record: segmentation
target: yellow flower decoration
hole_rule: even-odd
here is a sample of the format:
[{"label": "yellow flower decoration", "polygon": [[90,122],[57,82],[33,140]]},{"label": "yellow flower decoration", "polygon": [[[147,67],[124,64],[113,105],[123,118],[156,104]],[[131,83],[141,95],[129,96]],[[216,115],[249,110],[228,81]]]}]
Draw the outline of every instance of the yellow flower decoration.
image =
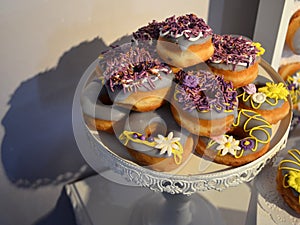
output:
[{"label": "yellow flower decoration", "polygon": [[258,92],[260,92],[264,93],[267,97],[277,99],[282,99],[286,101],[287,101],[287,97],[289,94],[289,92],[285,86],[284,83],[281,82],[277,84],[275,83],[267,82],[265,86],[258,89]]},{"label": "yellow flower decoration", "polygon": [[258,51],[257,56],[263,55],[265,53],[265,49],[263,48],[259,42],[254,42],[251,44],[257,48],[259,52]]},{"label": "yellow flower decoration", "polygon": [[300,172],[298,171],[289,171],[289,174],[287,182],[289,186],[296,190],[299,194],[300,192]]}]

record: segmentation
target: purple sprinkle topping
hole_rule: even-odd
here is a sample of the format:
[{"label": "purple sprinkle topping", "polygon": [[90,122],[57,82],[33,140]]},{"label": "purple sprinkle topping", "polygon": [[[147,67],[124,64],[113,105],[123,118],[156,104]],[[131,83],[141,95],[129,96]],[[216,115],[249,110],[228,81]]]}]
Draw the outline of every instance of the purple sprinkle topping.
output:
[{"label": "purple sprinkle topping", "polygon": [[226,81],[220,76],[211,73],[207,71],[190,71],[186,72],[182,70],[177,73],[176,78],[178,82],[176,96],[175,96],[179,103],[183,103],[183,110],[191,111],[195,109],[199,111],[208,111],[213,109],[219,112],[226,110],[233,110],[237,105],[237,92],[233,88],[232,83]]},{"label": "purple sprinkle topping", "polygon": [[187,39],[188,39],[200,36],[204,38],[210,35],[212,35],[212,30],[205,22],[202,18],[198,18],[195,14],[185,14],[187,15],[177,17],[173,16],[168,18],[164,21],[162,22],[161,33],[162,34],[166,34],[165,37],[168,38],[173,38],[182,35]]},{"label": "purple sprinkle topping", "polygon": [[154,20],[146,26],[140,28],[135,32],[133,34],[134,39],[140,41],[147,41],[156,40],[159,38],[159,34],[161,25],[161,23]]},{"label": "purple sprinkle topping", "polygon": [[253,42],[241,36],[222,35],[214,34],[212,40],[214,47],[214,54],[208,61],[208,63],[218,62],[216,63],[234,64],[234,70],[236,65],[242,63],[248,67],[254,64],[256,58],[259,51],[254,45],[252,45]]},{"label": "purple sprinkle topping", "polygon": [[247,150],[251,150],[253,149],[255,145],[255,141],[254,140],[249,138],[246,138],[239,141],[241,142],[239,144],[242,149]]},{"label": "purple sprinkle topping", "polygon": [[171,73],[171,69],[165,64],[159,61],[158,59],[151,56],[150,52],[143,48],[128,46],[126,44],[125,48],[123,47],[120,52],[118,48],[118,53],[113,55],[113,57],[106,60],[106,68],[104,72],[104,76],[107,83],[110,87],[110,89],[113,93],[116,89],[123,89],[124,92],[128,91],[132,91],[136,92],[140,87],[144,87],[152,91],[155,87],[153,81],[157,79],[161,79],[159,71],[166,73]]}]

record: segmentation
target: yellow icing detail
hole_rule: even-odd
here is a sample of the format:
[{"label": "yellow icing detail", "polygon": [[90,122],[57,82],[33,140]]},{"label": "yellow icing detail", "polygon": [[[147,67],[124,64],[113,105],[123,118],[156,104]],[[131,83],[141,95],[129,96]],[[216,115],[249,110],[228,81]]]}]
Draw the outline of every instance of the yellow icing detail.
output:
[{"label": "yellow icing detail", "polygon": [[[269,82],[267,82],[265,86],[258,89],[258,92],[260,92],[264,93],[267,97],[266,101],[264,102],[272,106],[276,106],[278,104],[278,100],[282,100],[287,101],[287,97],[290,93],[283,83],[279,83],[277,84]],[[252,100],[252,95],[250,95],[245,92],[244,92],[240,94],[239,93],[238,98],[242,99],[243,102],[245,102],[249,101],[252,108],[255,109],[259,109],[263,103],[257,103]]]},{"label": "yellow icing detail", "polygon": [[283,82],[278,83],[266,82],[266,86],[262,87],[258,89],[258,92],[260,92],[264,93],[267,97],[272,98],[278,100],[278,99],[282,99],[285,101],[287,101],[287,97],[289,94],[289,92],[285,86]]},{"label": "yellow icing detail", "polygon": [[290,90],[290,94],[291,98],[293,104],[297,104],[299,100],[299,97],[298,97],[300,94],[300,90],[297,90],[293,89],[295,90]]},{"label": "yellow icing detail", "polygon": [[244,150],[243,148],[242,150],[238,151],[235,152],[238,153],[239,152],[241,153],[237,155],[236,153],[235,157],[235,158],[239,158],[243,156]]},{"label": "yellow icing detail", "polygon": [[[257,151],[258,145],[258,143],[266,144],[270,142],[271,138],[271,134],[269,133],[267,129],[271,129],[272,128],[270,124],[258,114],[253,111],[244,109],[241,109],[238,114],[236,121],[232,126],[237,127],[241,125],[241,115],[243,115],[247,118],[242,127],[245,132],[250,136],[246,137],[254,141],[254,147],[250,150],[254,152]],[[266,134],[266,140],[262,140],[257,137],[252,133],[257,130]],[[251,120],[261,121],[261,125],[255,127],[249,128],[248,129],[248,124],[249,124]],[[234,156],[235,158],[239,158],[243,156],[244,152],[244,151],[243,147],[242,149],[234,152],[236,153]],[[208,143],[207,145],[207,149],[208,149],[212,148],[214,144],[219,143],[216,141],[211,139]],[[217,155],[221,155],[222,151],[220,150],[219,150]],[[229,135],[225,135],[225,137],[229,138]]]},{"label": "yellow icing detail", "polygon": [[265,49],[263,48],[259,42],[254,42],[251,44],[257,48],[259,52],[258,51],[257,56],[263,55],[265,53]]},{"label": "yellow icing detail", "polygon": [[[283,183],[283,187],[286,188],[293,188],[296,192],[300,193],[300,151],[297,149],[292,149],[287,151],[290,156],[292,156],[292,159],[283,159],[279,164],[278,169],[279,171],[283,170],[287,170],[289,172],[284,175]],[[299,196],[299,205],[300,203],[300,194]]]},{"label": "yellow icing detail", "polygon": [[248,145],[251,143],[248,141],[247,141],[243,144]]},{"label": "yellow icing detail", "polygon": [[[147,146],[155,148],[155,147],[157,144],[157,142],[153,141],[154,142],[150,142],[146,140],[142,140],[137,138],[133,138],[133,134],[141,135],[140,133],[129,131],[124,131],[120,134],[119,138],[122,142],[123,140],[124,145],[127,145],[129,141],[135,142],[136,143],[143,144]],[[178,149],[176,149],[172,148],[172,152],[174,160],[177,165],[181,164],[182,160],[183,148],[180,142],[178,141],[174,142],[178,147]]]},{"label": "yellow icing detail", "polygon": [[289,171],[288,175],[289,175],[287,182],[289,186],[296,190],[299,194],[300,190],[300,172],[294,171]]}]

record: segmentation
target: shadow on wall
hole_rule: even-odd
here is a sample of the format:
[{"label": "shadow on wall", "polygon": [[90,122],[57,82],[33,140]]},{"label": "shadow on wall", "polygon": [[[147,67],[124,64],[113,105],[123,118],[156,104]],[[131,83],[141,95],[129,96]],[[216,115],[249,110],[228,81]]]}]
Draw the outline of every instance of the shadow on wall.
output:
[{"label": "shadow on wall", "polygon": [[[72,102],[76,87],[82,75],[88,66],[98,57],[99,53],[108,48],[101,39],[97,38],[89,42],[84,42],[63,54],[59,61],[57,67],[36,75],[32,78],[21,83],[12,96],[9,102],[10,108],[2,121],[5,131],[5,135],[2,144],[2,162],[7,176],[11,182],[20,187],[29,188],[34,188],[48,184],[58,184],[73,181],[93,172],[93,170],[87,165],[78,148],[73,135],[72,124]],[[128,41],[127,36],[116,41],[113,45]]]}]

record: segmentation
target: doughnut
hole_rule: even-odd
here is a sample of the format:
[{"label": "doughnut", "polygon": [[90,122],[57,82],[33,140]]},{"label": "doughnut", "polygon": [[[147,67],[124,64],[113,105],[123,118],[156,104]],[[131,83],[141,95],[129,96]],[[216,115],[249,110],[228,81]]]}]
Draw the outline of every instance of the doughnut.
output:
[{"label": "doughnut", "polygon": [[250,40],[245,38],[241,36],[223,35],[213,34],[212,40],[214,47],[214,52],[213,56],[208,59],[207,63],[211,70],[215,73],[224,76],[224,79],[232,82],[234,87],[237,88],[248,84],[255,80],[258,74],[258,66],[260,58],[259,56],[263,54],[264,50],[259,43],[255,43]]},{"label": "doughnut", "polygon": [[289,94],[288,90],[283,82],[275,83],[268,79],[264,77],[259,75],[256,80],[252,83],[238,89],[239,107],[253,110],[260,114],[271,124],[275,124],[282,119],[289,113],[290,109],[290,105],[287,98]]},{"label": "doughnut", "polygon": [[177,17],[173,16],[166,19],[161,24],[160,32],[156,47],[158,55],[168,64],[176,68],[185,68],[205,61],[212,56],[214,50],[211,39],[212,37],[212,30],[205,22],[202,18],[198,18],[195,14],[187,14],[182,16]]},{"label": "doughnut", "polygon": [[290,50],[295,54],[300,54],[300,28],[299,30],[300,24],[300,9],[293,14],[289,22],[288,28],[286,36],[286,43]]},{"label": "doughnut", "polygon": [[249,110],[242,109],[238,111],[238,115],[235,121],[231,130],[225,134],[217,137],[212,138],[204,137],[199,137],[198,142],[196,146],[196,151],[199,155],[208,157],[217,163],[223,164],[234,167],[243,165],[252,161],[256,159],[264,154],[268,151],[271,137],[272,133],[272,128],[270,124],[261,116],[257,113],[253,111]]},{"label": "doughnut", "polygon": [[146,166],[154,170],[159,171],[167,172],[175,169],[182,165],[189,157],[193,151],[194,143],[193,136],[188,132],[180,127],[175,123],[170,123],[169,121],[171,116],[169,111],[166,110],[166,106],[154,111],[146,112],[144,113],[134,112],[130,114],[125,124],[124,129],[119,138],[124,144],[130,154],[139,165]]},{"label": "doughnut", "polygon": [[81,104],[85,121],[89,128],[94,128],[99,131],[104,131],[110,133],[114,133],[114,127],[115,129],[119,126],[121,126],[123,120],[127,114],[124,109],[116,106],[113,106],[108,97],[107,91],[104,85],[102,80],[98,79],[90,82],[85,88],[81,96]]},{"label": "doughnut", "polygon": [[127,50],[130,46],[130,43],[119,46],[114,46],[110,45],[109,48],[101,52],[98,57],[98,63],[97,63],[95,71],[98,77],[103,77],[103,72],[104,72],[107,65],[107,61],[111,60],[115,57]]},{"label": "doughnut", "polygon": [[154,110],[162,106],[169,93],[174,75],[168,65],[160,61],[152,56],[151,53],[144,48],[129,46],[125,46],[120,54],[106,61],[107,66],[103,74],[105,81],[105,85],[108,91],[109,96],[112,102],[116,105],[136,111],[143,112]]},{"label": "doughnut", "polygon": [[177,123],[195,135],[204,136],[217,136],[226,133],[230,128],[236,114],[238,102],[237,99],[237,93],[233,88],[231,83],[224,80],[221,76],[217,76],[207,71],[200,70],[198,71],[184,71],[182,70],[176,74],[175,81],[178,83],[175,85],[173,98],[171,100],[171,110],[174,118]]},{"label": "doughnut", "polygon": [[154,46],[155,48],[159,35],[160,31],[161,23],[155,20],[151,21],[153,22],[148,23],[148,25],[141,27],[136,31],[132,33],[132,42],[133,42],[137,45],[145,45],[149,47]]},{"label": "doughnut", "polygon": [[300,189],[300,151],[297,149],[289,149],[286,157],[280,161],[277,172],[276,181],[277,185],[277,189],[280,194],[283,198],[283,199],[289,206],[290,207],[298,213],[300,214],[300,195],[299,197]]},{"label": "doughnut", "polygon": [[278,72],[285,81],[288,89],[290,93],[293,105],[293,109],[299,110],[300,109],[299,105],[300,101],[300,63],[298,62],[293,62],[295,63],[284,64],[286,65],[281,65],[278,70]]}]

